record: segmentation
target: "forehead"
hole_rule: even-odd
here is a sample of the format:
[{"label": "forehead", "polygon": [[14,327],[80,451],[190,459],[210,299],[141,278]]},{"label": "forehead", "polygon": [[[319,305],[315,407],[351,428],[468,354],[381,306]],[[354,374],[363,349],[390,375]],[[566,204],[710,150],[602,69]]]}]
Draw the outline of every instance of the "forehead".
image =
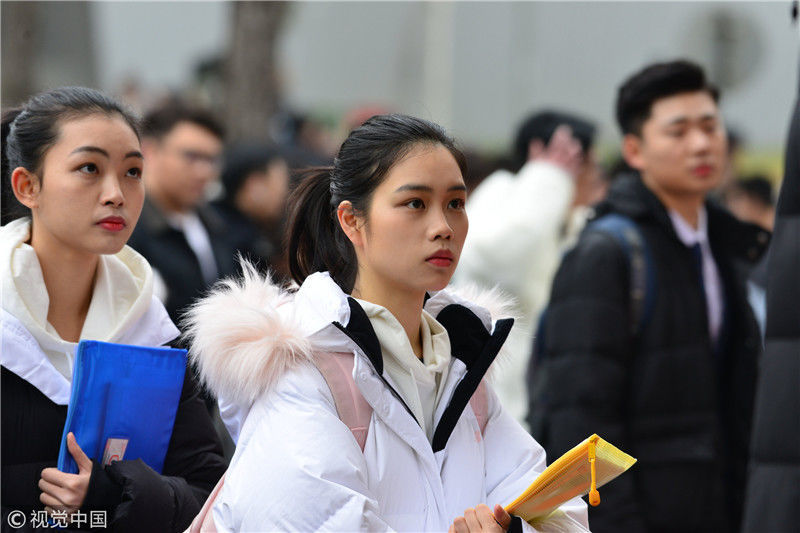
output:
[{"label": "forehead", "polygon": [[81,146],[93,146],[106,149],[106,151],[122,150],[127,151],[138,148],[140,144],[137,135],[129,124],[120,116],[115,114],[109,115],[99,113],[77,117],[65,119],[58,124],[58,135],[56,142],[52,148],[56,150],[62,149],[68,151]]},{"label": "forehead", "polygon": [[708,117],[717,117],[719,113],[718,105],[709,93],[704,91],[697,91],[677,94],[656,100],[652,105],[650,116],[644,124],[652,123],[658,125],[663,125],[682,120],[701,120]]},{"label": "forehead", "polygon": [[390,169],[383,184],[387,188],[393,190],[400,186],[411,183],[434,187],[438,186],[448,187],[459,184],[463,184],[463,178],[457,162],[448,149],[440,144],[423,144],[414,147]]},{"label": "forehead", "polygon": [[183,145],[192,145],[216,148],[221,147],[222,141],[212,132],[201,125],[188,121],[180,121],[164,136],[164,141]]}]

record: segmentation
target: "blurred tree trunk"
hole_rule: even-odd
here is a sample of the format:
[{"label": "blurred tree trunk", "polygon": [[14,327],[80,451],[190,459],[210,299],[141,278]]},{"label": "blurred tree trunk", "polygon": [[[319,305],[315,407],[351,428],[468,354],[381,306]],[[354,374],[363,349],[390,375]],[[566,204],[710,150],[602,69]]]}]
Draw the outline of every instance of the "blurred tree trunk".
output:
[{"label": "blurred tree trunk", "polygon": [[288,7],[286,2],[250,2],[234,2],[234,8],[231,44],[225,66],[225,124],[228,137],[231,141],[247,139],[264,141],[270,139],[270,119],[277,110],[280,100],[280,91],[276,61],[277,41]]},{"label": "blurred tree trunk", "polygon": [[20,104],[26,100],[35,89],[34,73],[38,23],[37,10],[37,2],[14,2],[2,1],[0,5],[0,18],[2,18],[2,26],[0,30],[2,35],[2,107],[6,107]]}]

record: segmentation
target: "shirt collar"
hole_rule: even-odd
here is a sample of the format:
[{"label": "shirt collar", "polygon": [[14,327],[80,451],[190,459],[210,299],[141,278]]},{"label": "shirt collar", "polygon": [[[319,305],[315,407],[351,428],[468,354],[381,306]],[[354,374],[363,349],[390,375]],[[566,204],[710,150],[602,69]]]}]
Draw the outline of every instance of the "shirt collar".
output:
[{"label": "shirt collar", "polygon": [[688,247],[708,242],[708,231],[707,212],[705,206],[701,206],[698,215],[698,220],[697,229],[693,228],[677,211],[670,209],[668,213],[676,233],[681,242]]}]

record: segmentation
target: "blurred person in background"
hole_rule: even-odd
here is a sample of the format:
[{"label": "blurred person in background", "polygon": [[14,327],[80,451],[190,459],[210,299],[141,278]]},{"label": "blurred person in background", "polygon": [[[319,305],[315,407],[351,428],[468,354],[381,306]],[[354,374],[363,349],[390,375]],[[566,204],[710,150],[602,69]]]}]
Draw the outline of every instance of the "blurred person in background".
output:
[{"label": "blurred person in background", "polygon": [[520,318],[508,341],[508,354],[496,377],[497,391],[502,403],[517,420],[526,425],[527,396],[525,378],[532,342],[533,326],[546,303],[552,280],[564,249],[573,242],[585,222],[588,203],[600,200],[597,187],[601,182],[593,151],[595,125],[573,114],[546,110],[529,116],[519,127],[514,144],[514,155],[518,173],[499,170],[487,177],[474,191],[467,204],[471,227],[456,274],[456,284],[473,284],[487,288],[496,286],[517,300]]},{"label": "blurred person in background", "polygon": [[606,215],[628,220],[647,262],[645,309],[637,314],[632,295],[635,263],[618,238],[589,224],[574,248],[565,256],[554,280],[545,329],[544,353],[537,362],[531,402],[531,429],[553,458],[595,432],[639,459],[630,473],[604,488],[603,505],[589,509],[593,532],[739,531],[743,505],[745,475],[760,341],[738,263],[757,261],[768,243],[768,233],[754,225],[743,223],[705,198],[719,183],[725,168],[726,140],[716,89],[708,83],[701,68],[685,60],[649,65],[626,80],[617,94],[616,115],[623,134],[623,157],[641,176],[623,176],[614,182],[605,201],[596,207],[599,220]]},{"label": "blurred person in background", "polygon": [[771,232],[774,226],[775,210],[775,204],[772,184],[767,177],[760,175],[754,175],[737,180],[733,182],[725,199],[726,206],[740,220],[753,223]]},{"label": "blurred person in background", "polygon": [[142,148],[145,158],[144,178],[147,194],[140,221],[128,243],[149,261],[161,282],[159,291],[171,318],[177,323],[182,310],[220,277],[235,273],[235,261],[230,232],[223,218],[206,204],[206,195],[209,185],[218,180],[223,142],[223,130],[214,117],[204,109],[186,107],[179,103],[169,102],[145,115]]},{"label": "blurred person in background", "polygon": [[[800,372],[800,260],[800,85],[793,109],[786,145],[784,175],[777,206],[773,238],[770,250],[766,298],[767,316],[764,354],[761,360],[754,417],[743,529],[747,533],[754,533],[766,531],[781,533],[798,531],[798,511],[800,504],[800,388],[797,383]],[[793,15],[797,26],[798,3],[794,2]]]},{"label": "blurred person in background", "polygon": [[286,161],[280,151],[275,147],[263,144],[251,143],[233,145],[224,152],[221,180],[224,188],[224,196],[212,204],[225,221],[234,245],[235,253],[239,253],[261,271],[268,269],[284,277],[288,277],[288,264],[282,250],[282,239],[285,208],[289,187],[289,171]]},{"label": "blurred person in background", "polygon": [[[733,181],[729,186],[724,197],[726,205],[731,212],[742,221],[753,223],[770,232],[773,230],[775,215],[774,195],[771,182],[764,176],[758,175]],[[769,254],[768,252],[752,269],[748,278],[748,298],[755,314],[763,338],[765,330],[766,318],[766,303],[767,265]]]},{"label": "blurred person in background", "polygon": [[[105,464],[99,458],[89,459],[70,432],[66,444],[80,471],[73,475],[56,469],[71,393],[75,351],[81,339],[155,347],[170,343],[179,333],[153,292],[153,274],[147,262],[125,244],[138,220],[145,197],[138,120],[111,98],[91,89],[69,86],[33,96],[21,109],[5,112],[2,123],[2,173],[3,213],[9,217],[0,230],[0,250],[2,293],[0,360],[2,364],[2,531],[40,531],[56,526],[45,522],[35,527],[31,513],[43,510],[84,521],[89,513],[105,513],[109,530],[175,532],[185,529],[227,466],[191,372],[185,372],[184,382],[161,474],[133,456]],[[15,529],[11,519],[22,513],[31,520]]]}]

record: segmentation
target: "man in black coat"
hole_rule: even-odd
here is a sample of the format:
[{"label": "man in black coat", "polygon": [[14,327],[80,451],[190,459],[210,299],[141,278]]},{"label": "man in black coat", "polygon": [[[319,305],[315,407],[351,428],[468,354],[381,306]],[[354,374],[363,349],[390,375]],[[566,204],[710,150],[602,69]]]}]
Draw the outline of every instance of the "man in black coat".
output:
[{"label": "man in black coat", "polygon": [[774,234],[767,269],[767,320],[764,355],[761,362],[754,421],[751,458],[743,529],[748,532],[794,532],[800,529],[798,514],[800,507],[800,303],[800,190],[800,97],[795,104],[787,142],[784,178],[778,203]]},{"label": "man in black coat", "polygon": [[617,118],[623,132],[623,156],[638,173],[618,180],[597,210],[597,217],[612,213],[631,219],[642,236],[649,261],[650,305],[640,319],[633,319],[631,258],[616,237],[589,226],[573,250],[566,255],[555,278],[545,324],[544,351],[534,368],[530,420],[534,436],[545,446],[552,461],[594,432],[639,459],[633,469],[601,490],[602,504],[590,510],[591,531],[737,531],[740,520],[759,343],[757,326],[746,299],[743,263],[757,261],[770,237],[756,226],[740,222],[705,198],[719,182],[724,168],[726,137],[717,102],[718,95],[698,66],[684,61],[650,65],[627,80],[618,91]]},{"label": "man in black coat", "polygon": [[209,186],[219,178],[223,131],[213,116],[205,109],[188,107],[179,103],[169,102],[145,116],[142,149],[145,156],[144,173],[147,195],[139,221],[128,244],[147,259],[160,282],[155,288],[156,294],[160,296],[173,322],[179,324],[181,312],[218,278],[236,273],[235,248],[228,226],[222,217],[206,204],[206,193]]}]

